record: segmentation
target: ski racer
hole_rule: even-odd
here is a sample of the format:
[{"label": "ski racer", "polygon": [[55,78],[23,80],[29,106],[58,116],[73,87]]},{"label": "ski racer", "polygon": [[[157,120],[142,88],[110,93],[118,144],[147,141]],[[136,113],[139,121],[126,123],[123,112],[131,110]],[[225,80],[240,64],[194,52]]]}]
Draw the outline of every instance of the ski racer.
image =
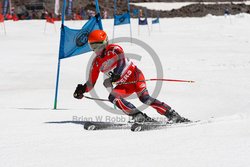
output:
[{"label": "ski racer", "polygon": [[[154,108],[158,113],[167,117],[169,122],[170,121],[174,123],[188,122],[189,120],[181,116],[167,104],[156,99],[150,96],[146,86],[145,80],[144,76],[142,72],[132,61],[125,57],[122,47],[116,44],[109,44],[107,34],[102,30],[95,30],[90,33],[88,37],[88,41],[93,51],[95,52],[96,56],[92,63],[91,69],[89,75],[88,81],[84,84],[78,84],[74,93],[74,98],[81,99],[85,96],[82,94],[89,92],[94,86],[98,78],[100,72],[101,72],[109,76],[109,78],[105,79],[103,83],[106,88],[111,87],[112,90],[108,98],[110,102],[114,104],[126,114],[133,117],[132,118],[135,122],[139,122],[152,121],[152,119],[145,114],[140,111],[131,103],[124,99],[134,93],[136,93],[138,97],[141,102]],[[118,83],[114,88],[113,87],[113,83]],[[126,84],[118,84],[120,83],[128,83]]]}]

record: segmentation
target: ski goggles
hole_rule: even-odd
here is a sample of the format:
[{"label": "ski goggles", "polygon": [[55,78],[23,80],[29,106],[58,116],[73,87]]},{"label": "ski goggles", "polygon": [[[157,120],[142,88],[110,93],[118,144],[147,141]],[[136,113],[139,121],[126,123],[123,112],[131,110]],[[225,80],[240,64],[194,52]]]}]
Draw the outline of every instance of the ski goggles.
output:
[{"label": "ski goggles", "polygon": [[104,42],[97,42],[89,43],[90,46],[93,51],[97,49],[102,47],[103,46],[108,42],[106,41],[102,41]]}]

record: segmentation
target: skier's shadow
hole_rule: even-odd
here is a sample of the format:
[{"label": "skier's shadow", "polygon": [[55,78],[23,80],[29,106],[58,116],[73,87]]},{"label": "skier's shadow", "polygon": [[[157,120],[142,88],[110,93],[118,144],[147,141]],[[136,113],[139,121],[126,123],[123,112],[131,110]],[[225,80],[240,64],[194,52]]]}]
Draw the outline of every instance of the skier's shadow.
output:
[{"label": "skier's shadow", "polygon": [[45,122],[43,123],[50,124],[74,124],[83,125],[87,123],[87,121],[48,121],[50,122]]}]

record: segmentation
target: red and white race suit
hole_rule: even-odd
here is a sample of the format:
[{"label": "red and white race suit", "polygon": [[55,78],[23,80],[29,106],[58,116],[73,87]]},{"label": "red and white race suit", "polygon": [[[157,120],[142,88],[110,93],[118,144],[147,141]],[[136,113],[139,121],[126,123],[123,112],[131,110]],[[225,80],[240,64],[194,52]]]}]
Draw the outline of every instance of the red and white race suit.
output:
[{"label": "red and white race suit", "polygon": [[[109,100],[128,115],[132,115],[139,111],[135,107],[132,103],[130,103],[123,98],[127,97],[133,93],[136,93],[141,102],[151,106],[157,110],[160,114],[165,115],[167,111],[171,109],[168,105],[155,99],[150,96],[146,87],[145,79],[143,73],[134,65],[132,61],[125,57],[123,49],[119,45],[113,44],[109,44],[101,53],[97,54],[96,58],[93,60],[89,75],[89,79],[85,85],[87,85],[86,92],[89,92],[94,86],[98,78],[100,71],[108,75],[113,74],[117,74],[121,77],[115,82],[134,82],[134,83],[124,84],[117,85],[112,91],[109,96]],[[133,81],[141,81],[139,82],[135,82]]]}]

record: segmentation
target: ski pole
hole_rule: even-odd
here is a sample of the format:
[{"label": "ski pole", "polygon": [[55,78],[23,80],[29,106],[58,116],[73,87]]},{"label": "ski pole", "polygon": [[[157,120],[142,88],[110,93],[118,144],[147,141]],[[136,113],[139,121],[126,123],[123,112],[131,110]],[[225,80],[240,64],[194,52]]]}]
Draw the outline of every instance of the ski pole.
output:
[{"label": "ski pole", "polygon": [[139,82],[154,81],[161,81],[176,82],[181,82],[194,83],[195,81],[190,80],[186,80],[172,79],[144,79],[146,80],[142,80],[127,82],[119,82],[115,83],[118,85],[127,84],[131,84]]},{"label": "ski pole", "polygon": [[92,100],[105,101],[110,101],[107,99],[103,99],[90,97],[88,96],[82,96],[88,99]]},{"label": "ski pole", "polygon": [[[139,82],[154,81],[161,81],[176,82],[184,82],[188,83],[192,83],[196,82],[191,80],[187,80],[171,79],[144,79],[146,80],[142,80],[127,82],[119,82],[115,83],[114,81],[114,83],[118,85],[127,84],[133,84]],[[106,101],[110,101],[107,99],[95,98],[87,96],[82,96],[84,97],[91,100]]]}]

